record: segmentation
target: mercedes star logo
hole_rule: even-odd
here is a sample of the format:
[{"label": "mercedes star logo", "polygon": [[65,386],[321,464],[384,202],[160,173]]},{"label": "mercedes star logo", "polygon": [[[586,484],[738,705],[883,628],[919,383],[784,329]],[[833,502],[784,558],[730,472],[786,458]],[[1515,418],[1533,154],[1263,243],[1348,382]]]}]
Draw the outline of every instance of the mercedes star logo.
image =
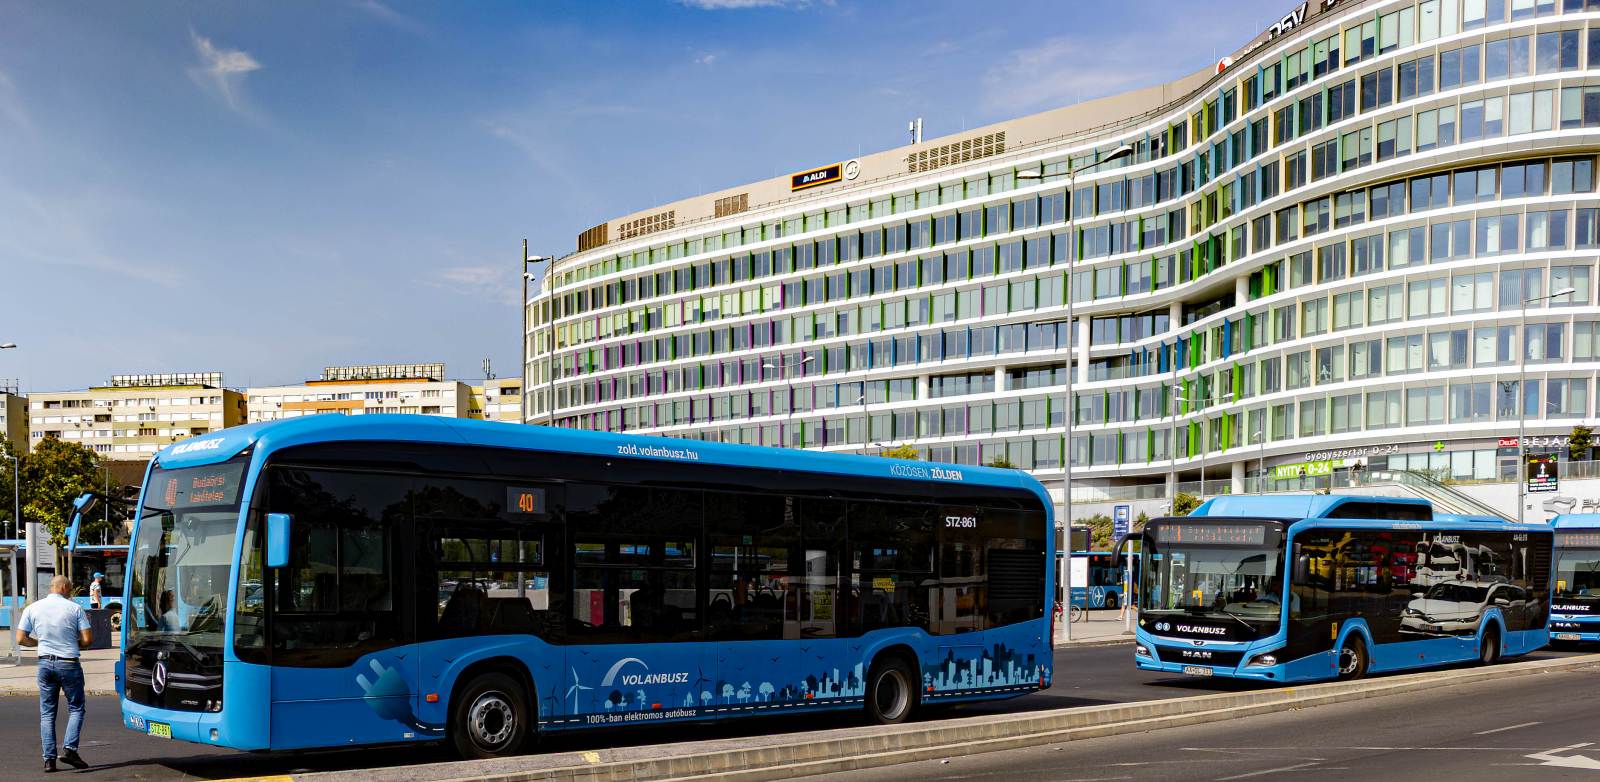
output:
[{"label": "mercedes star logo", "polygon": [[151,686],[153,693],[158,694],[163,693],[167,685],[168,673],[166,665],[164,660],[158,660],[155,665],[152,674],[152,682]]}]

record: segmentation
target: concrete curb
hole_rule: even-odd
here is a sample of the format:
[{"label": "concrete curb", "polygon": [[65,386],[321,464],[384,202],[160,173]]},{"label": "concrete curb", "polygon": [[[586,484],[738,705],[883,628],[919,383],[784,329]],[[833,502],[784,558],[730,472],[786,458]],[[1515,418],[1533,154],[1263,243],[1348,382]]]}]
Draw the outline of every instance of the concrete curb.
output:
[{"label": "concrete curb", "polygon": [[295,776],[298,780],[338,779],[372,782],[408,780],[520,782],[552,780],[567,782],[633,782],[711,779],[752,782],[840,772],[1206,723],[1454,685],[1559,671],[1600,664],[1600,654],[1379,678],[1103,706],[949,719],[888,727],[847,728],[820,732],[800,740],[751,747],[751,739],[722,740],[673,746],[639,747],[487,761],[473,761]]}]

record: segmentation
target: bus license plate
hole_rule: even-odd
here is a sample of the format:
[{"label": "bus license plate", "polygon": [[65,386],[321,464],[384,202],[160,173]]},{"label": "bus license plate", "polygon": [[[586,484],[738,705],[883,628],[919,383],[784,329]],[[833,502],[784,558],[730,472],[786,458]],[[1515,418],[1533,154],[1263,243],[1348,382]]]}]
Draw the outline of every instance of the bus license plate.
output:
[{"label": "bus license plate", "polygon": [[1555,640],[1566,641],[1577,641],[1581,640],[1580,634],[1574,633],[1558,633],[1554,635]]},{"label": "bus license plate", "polygon": [[170,724],[150,721],[147,730],[148,735],[157,737],[170,739],[172,737]]},{"label": "bus license plate", "polygon": [[1212,668],[1204,666],[1185,666],[1181,669],[1183,674],[1193,676],[1208,677],[1213,676],[1214,672]]}]

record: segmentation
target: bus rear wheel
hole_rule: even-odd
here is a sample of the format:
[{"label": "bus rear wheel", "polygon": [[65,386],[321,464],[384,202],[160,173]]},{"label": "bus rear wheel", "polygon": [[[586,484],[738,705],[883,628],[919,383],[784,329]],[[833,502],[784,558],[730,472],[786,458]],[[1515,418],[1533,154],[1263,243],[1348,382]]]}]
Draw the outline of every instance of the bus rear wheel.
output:
[{"label": "bus rear wheel", "polygon": [[875,661],[868,675],[865,696],[867,716],[876,724],[897,724],[905,722],[914,710],[917,702],[916,679],[909,665],[900,657],[887,657]]},{"label": "bus rear wheel", "polygon": [[1113,593],[1107,593],[1104,600],[1104,608],[1114,610],[1118,608],[1119,604],[1117,595]]},{"label": "bus rear wheel", "polygon": [[1480,642],[1480,662],[1485,665],[1490,665],[1498,662],[1501,654],[1501,648],[1500,635],[1497,627],[1491,625],[1484,633]]},{"label": "bus rear wheel", "polygon": [[1342,681],[1350,681],[1360,679],[1366,674],[1369,663],[1364,642],[1358,636],[1352,635],[1343,642],[1340,650],[1338,660],[1338,679]]},{"label": "bus rear wheel", "polygon": [[517,753],[530,740],[531,718],[528,707],[529,700],[521,685],[512,677],[500,672],[488,672],[474,677],[454,699],[450,727],[450,736],[457,752],[466,759],[481,759],[503,757]]}]

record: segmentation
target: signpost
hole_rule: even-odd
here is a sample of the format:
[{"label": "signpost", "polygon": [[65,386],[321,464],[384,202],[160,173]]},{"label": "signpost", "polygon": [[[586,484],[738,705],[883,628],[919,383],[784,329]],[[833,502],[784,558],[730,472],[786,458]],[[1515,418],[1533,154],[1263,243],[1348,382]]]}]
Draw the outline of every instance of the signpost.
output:
[{"label": "signpost", "polygon": [[1114,506],[1113,519],[1113,541],[1119,542],[1129,534],[1131,527],[1131,505],[1120,504]]},{"label": "signpost", "polygon": [[1556,455],[1549,454],[1528,456],[1525,470],[1526,492],[1530,493],[1547,492],[1555,492],[1559,490],[1559,469]]}]

